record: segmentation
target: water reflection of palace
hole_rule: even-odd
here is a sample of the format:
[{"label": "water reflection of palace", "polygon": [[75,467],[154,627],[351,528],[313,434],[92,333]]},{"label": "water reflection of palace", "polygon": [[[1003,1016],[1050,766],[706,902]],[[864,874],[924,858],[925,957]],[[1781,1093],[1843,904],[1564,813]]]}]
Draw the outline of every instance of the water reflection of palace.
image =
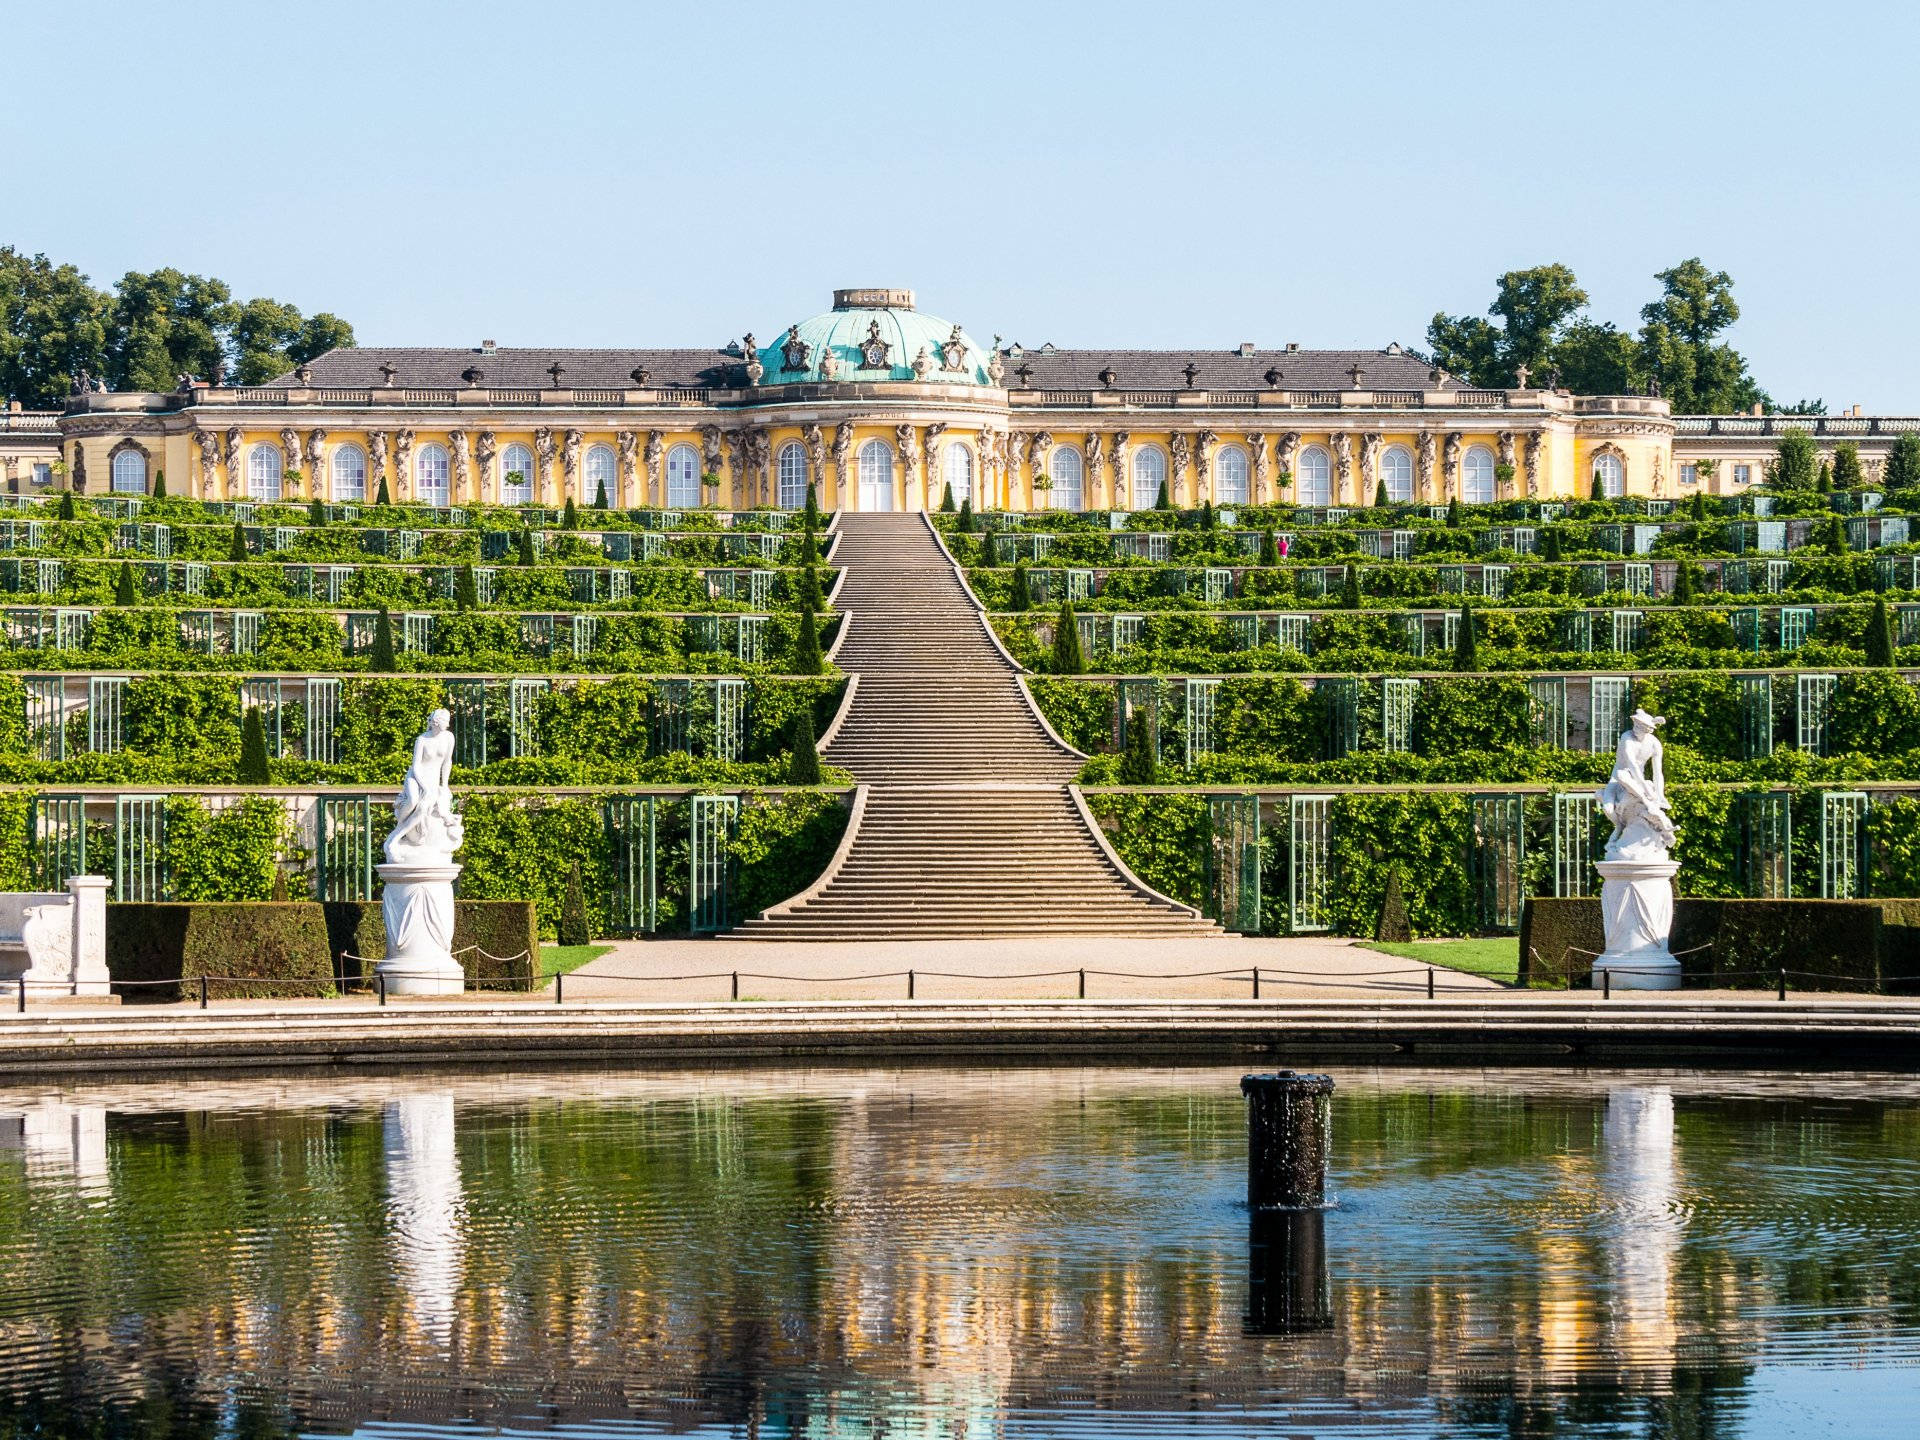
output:
[{"label": "water reflection of palace", "polygon": [[[1825,1199],[1776,1165],[1747,1166],[1740,1129],[1715,1117],[1746,1086],[1780,1131],[1805,1124],[1759,1080],[1343,1073],[1336,1117],[1336,1178],[1343,1207],[1325,1222],[1326,1328],[1274,1338],[1251,1325],[1239,1073],[1067,1071],[610,1075],[220,1085],[194,1091],[194,1112],[161,1086],[0,1099],[0,1129],[28,1163],[0,1170],[7,1270],[29,1298],[0,1335],[13,1393],[54,1379],[34,1363],[84,1345],[125,1385],[158,1368],[224,1389],[243,1379],[285,1391],[303,1424],[509,1415],[535,1395],[558,1416],[633,1411],[780,1433],[994,1433],[1008,1413],[1057,1410],[1234,1412],[1310,1400],[1455,1412],[1486,1405],[1489,1390],[1549,1408],[1564,1394],[1662,1397],[1685,1369],[1741,1373],[1788,1309],[1794,1267],[1831,1265],[1831,1300],[1888,1256],[1887,1234],[1911,1248],[1920,1199],[1848,1219],[1855,1248],[1812,1257],[1742,1219],[1767,1207],[1817,1223]],[[1826,1118],[1830,1175],[1853,1163],[1883,1175],[1886,1126],[1863,1123],[1844,1147]],[[1896,1309],[1868,1287],[1853,1323],[1914,1353]],[[1920,1088],[1909,1083],[1860,1108],[1916,1110]],[[49,1148],[46,1136],[87,1131],[103,1142]],[[1763,1191],[1715,1200],[1736,1179]]]}]

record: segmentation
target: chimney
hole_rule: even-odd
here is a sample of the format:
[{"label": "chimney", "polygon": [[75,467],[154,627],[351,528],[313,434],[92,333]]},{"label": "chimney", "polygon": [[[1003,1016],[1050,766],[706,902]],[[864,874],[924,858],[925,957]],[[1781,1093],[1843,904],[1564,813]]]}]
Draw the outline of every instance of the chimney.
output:
[{"label": "chimney", "polygon": [[1286,353],[1298,353],[1300,349],[1299,342],[1288,341],[1285,347]]},{"label": "chimney", "polygon": [[1239,355],[1243,358],[1251,358],[1255,352],[1255,342],[1247,341],[1241,343],[1238,349]]},{"label": "chimney", "polygon": [[496,349],[496,342],[492,339],[485,339],[481,342],[480,349],[483,354],[492,354]]}]

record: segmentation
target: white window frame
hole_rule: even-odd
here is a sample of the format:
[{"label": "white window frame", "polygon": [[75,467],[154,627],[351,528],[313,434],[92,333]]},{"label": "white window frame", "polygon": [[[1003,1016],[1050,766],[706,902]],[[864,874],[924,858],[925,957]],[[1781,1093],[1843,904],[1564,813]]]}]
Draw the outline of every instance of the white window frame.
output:
[{"label": "white window frame", "polygon": [[[1084,459],[1078,447],[1071,444],[1060,444],[1053,447],[1048,458],[1047,472],[1052,483],[1048,495],[1049,509],[1076,512],[1084,508],[1085,468]],[[1063,473],[1063,468],[1072,471],[1070,480]]]},{"label": "white window frame", "polygon": [[1319,445],[1308,445],[1300,453],[1294,483],[1296,503],[1303,506],[1327,506],[1331,504],[1332,462],[1330,451]]},{"label": "white window frame", "polygon": [[1699,470],[1696,462],[1685,462],[1679,468],[1679,479],[1681,484],[1690,486],[1699,484]]},{"label": "white window frame", "polygon": [[111,458],[111,488],[114,493],[145,494],[147,486],[147,458],[140,451],[130,448],[119,452]]},{"label": "white window frame", "polygon": [[964,500],[972,499],[974,487],[974,457],[971,448],[963,442],[956,440],[947,445],[942,456],[942,479],[944,484],[951,487],[956,508]]},{"label": "white window frame", "polygon": [[1386,487],[1387,498],[1393,503],[1409,503],[1413,497],[1413,455],[1404,445],[1388,445],[1381,454],[1379,474]]},{"label": "white window frame", "polygon": [[[857,456],[857,469],[860,492],[860,508],[864,511],[892,510],[892,495],[895,472],[893,446],[884,440],[876,437],[862,443]],[[878,492],[886,503],[877,505],[867,504],[869,492]]]},{"label": "white window frame", "polygon": [[1155,507],[1162,484],[1168,483],[1169,471],[1166,451],[1153,444],[1142,444],[1135,449],[1131,462],[1131,494],[1133,510],[1146,510]]},{"label": "white window frame", "polygon": [[581,498],[585,504],[592,505],[596,500],[600,486],[604,481],[609,507],[619,505],[619,475],[617,455],[612,447],[603,443],[597,443],[588,447],[583,466],[583,492]]},{"label": "white window frame", "polygon": [[334,446],[329,456],[330,474],[330,498],[336,503],[365,502],[368,473],[368,459],[366,451],[358,444],[345,443]]},{"label": "white window frame", "polygon": [[282,496],[283,464],[280,448],[275,443],[257,442],[249,449],[247,464],[247,490],[249,498],[258,502],[276,503]]},{"label": "white window frame", "polygon": [[670,447],[666,457],[666,502],[669,509],[695,509],[701,506],[701,458],[696,446],[683,442]]},{"label": "white window frame", "polygon": [[810,468],[804,444],[796,440],[783,444],[778,453],[776,464],[778,507],[788,510],[804,509],[807,486],[810,480]]},{"label": "white window frame", "polygon": [[50,486],[53,479],[52,462],[32,462],[31,483],[36,486]]},{"label": "white window frame", "polygon": [[446,448],[436,442],[428,442],[414,453],[414,499],[443,508],[450,503],[450,456]]},{"label": "white window frame", "polygon": [[[504,505],[523,505],[532,503],[535,483],[534,457],[532,450],[525,444],[514,442],[503,448],[499,458],[499,489],[500,503]],[[518,485],[511,484],[508,478],[513,473],[521,473],[522,479]]]},{"label": "white window frame", "polygon": [[1733,466],[1733,482],[1741,486],[1751,483],[1751,466],[1744,464],[1737,464]]},{"label": "white window frame", "polygon": [[1248,452],[1238,444],[1228,444],[1222,446],[1216,454],[1214,462],[1214,498],[1217,504],[1238,506],[1249,504],[1251,464]]},{"label": "white window frame", "polygon": [[1619,456],[1610,453],[1594,456],[1593,472],[1601,477],[1603,495],[1608,498],[1621,498],[1625,493],[1625,467]]},{"label": "white window frame", "polygon": [[1460,498],[1464,504],[1492,504],[1496,497],[1496,462],[1493,450],[1482,443],[1469,446],[1462,458],[1461,465]]}]

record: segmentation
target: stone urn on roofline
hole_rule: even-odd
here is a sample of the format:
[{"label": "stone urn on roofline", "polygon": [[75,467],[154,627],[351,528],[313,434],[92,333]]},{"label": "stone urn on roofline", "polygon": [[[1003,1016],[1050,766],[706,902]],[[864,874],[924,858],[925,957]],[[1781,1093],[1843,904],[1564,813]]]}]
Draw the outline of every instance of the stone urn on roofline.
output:
[{"label": "stone urn on roofline", "polygon": [[1594,980],[1629,989],[1679,989],[1681,966],[1669,947],[1674,907],[1673,877],[1680,866],[1668,856],[1677,834],[1667,809],[1663,769],[1663,748],[1655,732],[1666,721],[1636,709],[1631,718],[1631,728],[1620,736],[1612,774],[1596,798],[1614,828],[1605,848],[1606,858],[1595,864],[1603,880],[1601,897],[1605,932],[1605,950],[1594,963]]},{"label": "stone urn on roofline", "polygon": [[463,868],[451,858],[464,841],[464,824],[454,808],[449,782],[454,746],[448,710],[432,711],[426,730],[415,741],[412,762],[394,804],[394,826],[383,847],[387,862],[377,867],[384,884],[383,911],[387,951],[377,970],[390,994],[458,994],[464,989],[464,970],[452,953],[454,918],[453,883]]}]

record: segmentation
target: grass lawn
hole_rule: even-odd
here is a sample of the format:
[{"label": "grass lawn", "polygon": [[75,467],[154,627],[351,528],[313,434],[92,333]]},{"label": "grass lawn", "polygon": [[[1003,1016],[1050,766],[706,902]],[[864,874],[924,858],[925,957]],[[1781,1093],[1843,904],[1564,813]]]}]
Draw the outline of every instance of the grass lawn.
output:
[{"label": "grass lawn", "polygon": [[1517,983],[1518,955],[1518,938],[1509,936],[1421,941],[1410,943],[1363,942],[1370,949],[1425,964],[1449,968],[1484,976],[1510,984]]},{"label": "grass lawn", "polygon": [[541,964],[541,976],[548,977],[572,972],[592,960],[610,951],[613,947],[607,944],[590,944],[582,946],[544,945],[540,946]]}]

